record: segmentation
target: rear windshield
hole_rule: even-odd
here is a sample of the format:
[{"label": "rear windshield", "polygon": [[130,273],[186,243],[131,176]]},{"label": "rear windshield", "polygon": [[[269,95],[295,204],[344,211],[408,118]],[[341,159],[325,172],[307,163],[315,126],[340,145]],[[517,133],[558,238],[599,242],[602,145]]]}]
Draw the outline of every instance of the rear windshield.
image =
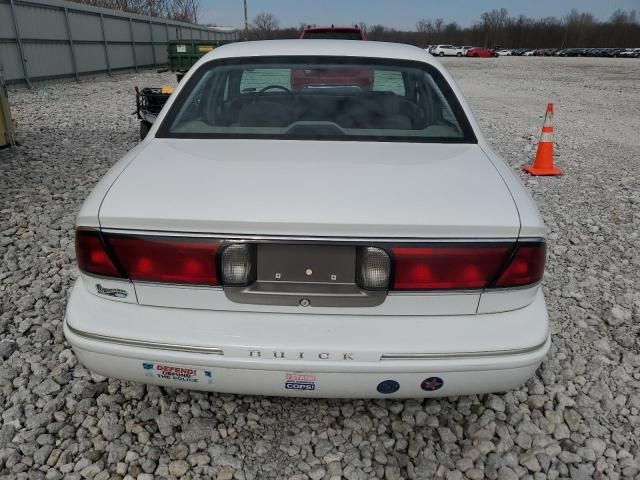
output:
[{"label": "rear windshield", "polygon": [[425,63],[371,59],[327,57],[262,57],[211,62],[200,67],[181,91],[157,133],[157,137],[190,138],[257,138],[308,139],[416,142],[475,143],[475,138],[466,116],[450,87],[437,69]]},{"label": "rear windshield", "polygon": [[362,40],[362,36],[360,32],[356,30],[347,31],[329,30],[324,31],[320,30],[315,30],[313,31],[307,31],[303,32],[302,38],[307,39],[325,39],[348,40]]}]

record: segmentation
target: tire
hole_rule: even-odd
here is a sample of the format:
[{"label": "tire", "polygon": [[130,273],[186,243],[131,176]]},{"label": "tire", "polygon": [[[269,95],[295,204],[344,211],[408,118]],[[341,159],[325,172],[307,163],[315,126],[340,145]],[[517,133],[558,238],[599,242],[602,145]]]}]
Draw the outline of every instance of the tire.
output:
[{"label": "tire", "polygon": [[177,82],[180,82],[185,75],[185,73],[178,73],[176,74]]},{"label": "tire", "polygon": [[147,135],[150,129],[152,124],[144,120],[143,119],[140,123],[140,140],[144,140],[144,139]]},{"label": "tire", "polygon": [[444,57],[444,52],[439,52],[439,54],[437,54],[441,57]]},{"label": "tire", "polygon": [[457,55],[457,57],[461,57],[462,55],[462,53],[458,52]]}]

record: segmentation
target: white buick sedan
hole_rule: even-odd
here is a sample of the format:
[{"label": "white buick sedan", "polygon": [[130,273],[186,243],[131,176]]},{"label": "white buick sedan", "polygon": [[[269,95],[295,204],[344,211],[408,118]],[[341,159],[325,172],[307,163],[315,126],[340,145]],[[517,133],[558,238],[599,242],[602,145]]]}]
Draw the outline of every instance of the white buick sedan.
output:
[{"label": "white buick sedan", "polygon": [[76,250],[80,274],[69,299],[64,332],[82,364],[101,375],[166,386],[246,394],[328,397],[432,397],[502,391],[522,385],[536,370],[550,346],[548,316],[540,285],[545,265],[545,228],[534,203],[512,172],[489,147],[454,81],[437,60],[419,48],[385,43],[326,40],[289,40],[231,44],[207,54],[186,75],[145,138],[106,174],[83,205],[77,221]]}]

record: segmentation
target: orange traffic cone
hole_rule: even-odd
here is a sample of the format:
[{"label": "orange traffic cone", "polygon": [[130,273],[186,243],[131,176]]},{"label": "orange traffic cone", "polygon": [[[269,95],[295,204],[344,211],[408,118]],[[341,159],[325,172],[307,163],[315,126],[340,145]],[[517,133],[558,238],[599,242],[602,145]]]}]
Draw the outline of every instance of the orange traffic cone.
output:
[{"label": "orange traffic cone", "polygon": [[536,155],[533,165],[526,165],[522,168],[532,175],[564,175],[561,169],[554,166],[553,155],[553,103],[548,103],[543,128]]}]

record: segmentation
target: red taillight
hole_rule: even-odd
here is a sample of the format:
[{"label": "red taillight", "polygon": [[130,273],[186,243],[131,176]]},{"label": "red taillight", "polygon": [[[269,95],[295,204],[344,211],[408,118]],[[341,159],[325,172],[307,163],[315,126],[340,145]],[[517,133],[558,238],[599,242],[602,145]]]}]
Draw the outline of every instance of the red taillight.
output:
[{"label": "red taillight", "polygon": [[511,244],[483,246],[447,245],[446,246],[434,245],[426,247],[396,247],[392,248],[395,269],[392,290],[431,290],[454,289],[478,289],[485,288],[496,276],[512,248]]},{"label": "red taillight", "polygon": [[217,256],[220,246],[219,242],[208,239],[168,237],[153,237],[106,235],[106,240],[119,263],[132,280],[158,282],[215,285],[219,283],[217,272]]},{"label": "red taillight", "polygon": [[532,242],[515,245],[510,243],[479,245],[455,245],[405,246],[392,248],[394,272],[391,290],[438,290],[499,288],[529,285],[540,281],[544,272],[545,256],[545,242]]},{"label": "red taillight", "polygon": [[78,230],[76,233],[76,257],[79,268],[86,273],[104,276],[115,277],[123,277],[120,273],[110,257],[103,243],[99,231],[92,231]]},{"label": "red taillight", "polygon": [[546,256],[546,247],[544,242],[536,242],[534,243],[523,243],[518,245],[514,254],[511,260],[494,284],[497,287],[510,287],[527,285],[535,283],[542,279],[544,272]]}]

